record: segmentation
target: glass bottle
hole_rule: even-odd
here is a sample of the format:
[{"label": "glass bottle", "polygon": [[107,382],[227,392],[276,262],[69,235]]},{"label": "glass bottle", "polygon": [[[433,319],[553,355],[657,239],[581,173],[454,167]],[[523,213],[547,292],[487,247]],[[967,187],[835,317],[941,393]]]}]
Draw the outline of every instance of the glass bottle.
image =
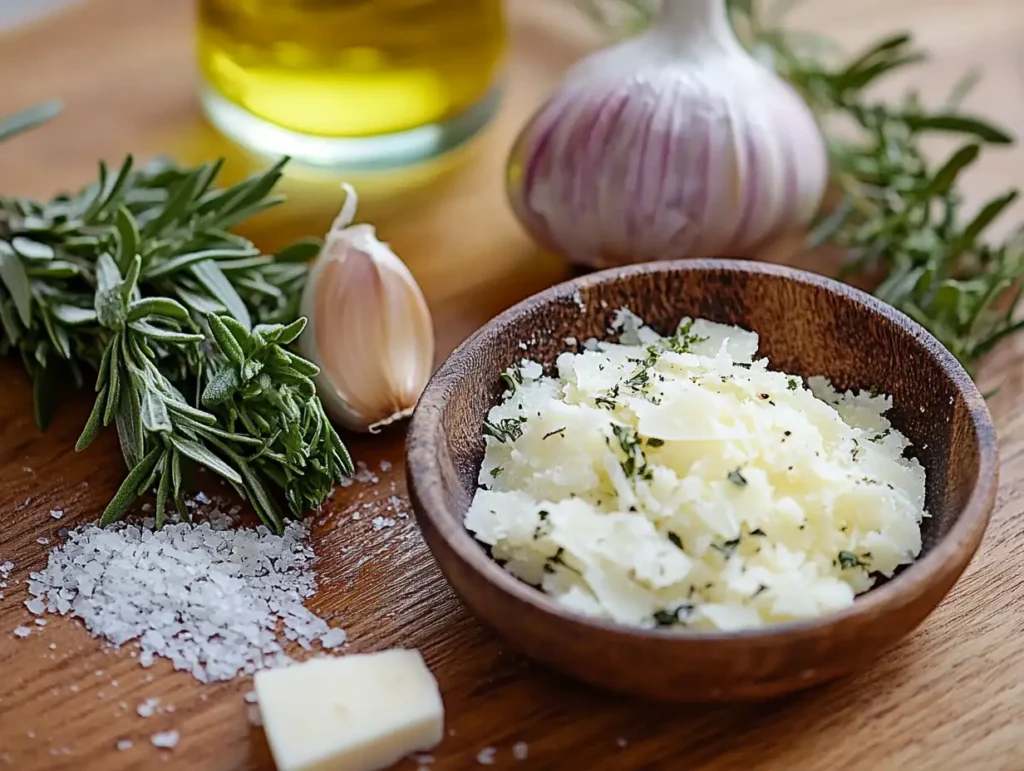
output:
[{"label": "glass bottle", "polygon": [[491,118],[498,102],[497,80],[505,48],[506,30],[501,0],[198,0],[198,44],[204,109],[213,124],[234,141],[269,156],[286,154],[311,164],[341,168],[389,167],[422,160],[450,150],[477,133]]}]

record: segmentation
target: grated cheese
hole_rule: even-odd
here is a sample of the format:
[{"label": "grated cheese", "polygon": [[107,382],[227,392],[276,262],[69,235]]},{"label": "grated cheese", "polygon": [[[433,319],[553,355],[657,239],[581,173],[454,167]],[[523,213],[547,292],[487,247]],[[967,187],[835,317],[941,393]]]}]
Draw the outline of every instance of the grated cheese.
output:
[{"label": "grated cheese", "polygon": [[684,319],[674,336],[664,339],[625,309],[612,318],[620,343],[588,341],[581,352],[559,355],[556,376],[545,376],[539,364],[525,361],[503,378],[509,388],[485,422],[486,451],[479,478],[479,487],[464,523],[508,571],[579,613],[642,627],[665,626],[733,630],[812,617],[849,606],[857,595],[920,554],[925,472],[916,460],[903,457],[909,441],[884,418],[892,398],[861,393],[837,393],[824,378],[804,378],[770,370],[766,359],[755,359],[759,337],[751,332],[702,320]]}]

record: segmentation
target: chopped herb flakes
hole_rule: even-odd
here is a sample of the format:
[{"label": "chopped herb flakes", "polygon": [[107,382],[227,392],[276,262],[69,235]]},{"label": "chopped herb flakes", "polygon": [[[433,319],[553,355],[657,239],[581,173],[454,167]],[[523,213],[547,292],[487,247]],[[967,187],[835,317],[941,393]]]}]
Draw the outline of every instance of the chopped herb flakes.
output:
[{"label": "chopped herb flakes", "polygon": [[608,391],[606,395],[595,397],[594,401],[597,406],[608,409],[615,409],[617,405],[617,400],[619,396],[619,386],[615,385]]},{"label": "chopped herb flakes", "polygon": [[565,427],[561,427],[546,434],[542,437],[542,440],[546,440],[552,437],[559,436],[564,436],[566,429]]},{"label": "chopped herb flakes", "polygon": [[689,320],[680,326],[672,337],[664,339],[663,344],[667,350],[681,354],[690,353],[692,346],[706,341],[708,337],[697,335],[692,333],[693,321]]},{"label": "chopped herb flakes", "polygon": [[484,421],[483,426],[483,433],[495,439],[500,443],[511,442],[521,438],[523,431],[521,425],[527,421],[525,417],[518,418],[506,418],[502,419],[496,424],[489,421]]},{"label": "chopped herb flakes", "polygon": [[858,555],[850,551],[840,551],[837,556],[837,563],[843,570],[857,567],[866,568],[870,565],[870,553],[866,552],[862,555]]},{"label": "chopped herb flakes", "polygon": [[491,478],[497,478],[501,474],[503,470],[501,466],[495,466],[490,472]]},{"label": "chopped herb flakes", "polygon": [[683,544],[681,538],[675,533],[671,531],[667,532],[667,537],[670,542],[679,549],[683,551]]},{"label": "chopped herb flakes", "polygon": [[745,486],[748,484],[747,480],[743,475],[740,468],[738,468],[728,472],[727,477],[728,481],[737,486]]},{"label": "chopped herb flakes", "polygon": [[737,548],[741,542],[741,536],[733,539],[727,540],[720,543],[712,543],[711,547],[722,554],[727,560],[733,556]]},{"label": "chopped herb flakes", "polygon": [[639,438],[635,430],[626,426],[612,424],[612,430],[625,457],[621,464],[623,471],[627,477],[633,477],[644,473],[647,469],[647,461],[641,448]]},{"label": "chopped herb flakes", "polygon": [[646,445],[653,448],[657,448],[662,446],[665,444],[664,440],[657,438],[651,437],[646,440]]},{"label": "chopped herb flakes", "polygon": [[510,393],[515,394],[519,385],[523,384],[523,377],[519,367],[513,367],[500,375],[501,380],[504,384]]},{"label": "chopped herb flakes", "polygon": [[653,614],[653,619],[657,626],[673,626],[687,623],[688,618],[694,608],[693,604],[684,603],[672,610],[668,609],[660,610]]}]

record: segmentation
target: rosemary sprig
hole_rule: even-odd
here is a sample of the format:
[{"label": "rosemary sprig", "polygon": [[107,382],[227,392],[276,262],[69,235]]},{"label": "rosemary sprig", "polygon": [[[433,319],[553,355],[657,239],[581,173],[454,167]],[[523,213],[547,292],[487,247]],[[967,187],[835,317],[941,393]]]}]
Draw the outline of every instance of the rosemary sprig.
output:
[{"label": "rosemary sprig", "polygon": [[[792,2],[781,0],[768,8],[758,0],[727,0],[736,32],[753,54],[798,88],[819,119],[829,140],[833,183],[842,195],[842,201],[821,220],[809,236],[812,248],[827,243],[839,245],[853,257],[841,274],[865,273],[880,278],[874,293],[930,330],[972,372],[981,357],[1003,338],[1024,328],[1016,316],[1021,293],[1017,287],[1024,273],[1024,228],[1018,227],[1001,241],[985,237],[988,227],[1018,198],[1016,189],[1003,192],[969,213],[956,186],[962,172],[976,161],[984,144],[1008,144],[1014,140],[1004,130],[961,110],[959,105],[978,79],[977,73],[968,73],[939,108],[927,108],[913,91],[896,101],[877,101],[866,92],[882,78],[927,58],[906,33],[890,36],[845,62],[834,63],[835,45],[824,38],[781,28],[780,23]],[[616,35],[632,34],[652,22],[659,0],[577,0],[577,4]],[[921,148],[923,139],[935,134],[959,137],[964,144],[939,164],[931,162]]]},{"label": "rosemary sprig", "polygon": [[[249,241],[229,232],[229,228],[283,200],[271,194],[284,162],[225,190],[213,186],[222,162],[185,169],[163,161],[137,170],[130,155],[115,173],[101,163],[99,180],[75,195],[61,195],[46,203],[11,197],[0,198],[0,352],[17,351],[33,379],[37,422],[44,427],[50,419],[51,394],[67,370],[82,385],[88,372],[95,372],[96,401],[76,448],[84,451],[103,427],[115,423],[129,474],[100,519],[105,525],[122,517],[139,495],[156,489],[156,522],[162,525],[169,505],[188,517],[182,495],[182,464],[188,460],[206,465],[247,498],[263,521],[277,531],[283,527],[282,498],[291,517],[319,506],[343,474],[352,473],[352,462],[314,392],[315,366],[287,349],[306,325],[296,314],[308,260],[320,249],[317,242],[300,242],[273,256],[264,255]],[[42,119],[37,111],[0,124],[0,135]]]}]

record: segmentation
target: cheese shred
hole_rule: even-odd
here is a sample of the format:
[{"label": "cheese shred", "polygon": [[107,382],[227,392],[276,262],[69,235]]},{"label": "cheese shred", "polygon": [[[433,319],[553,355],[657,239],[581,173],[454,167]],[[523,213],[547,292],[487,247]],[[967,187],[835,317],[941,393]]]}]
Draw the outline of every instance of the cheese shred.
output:
[{"label": "cheese shred", "polygon": [[735,630],[809,618],[848,607],[860,593],[920,555],[926,474],[918,461],[905,455],[910,442],[883,417],[892,405],[890,396],[836,391],[827,380],[770,371],[766,358],[757,359],[757,334],[704,320],[683,319],[674,335],[663,338],[623,308],[612,321],[619,343],[588,341],[580,353],[564,352],[556,361],[557,376],[545,375],[541,364],[526,360],[503,375],[506,391],[485,422],[486,449],[477,492],[465,518],[465,525],[508,571],[576,612],[633,626]]}]

